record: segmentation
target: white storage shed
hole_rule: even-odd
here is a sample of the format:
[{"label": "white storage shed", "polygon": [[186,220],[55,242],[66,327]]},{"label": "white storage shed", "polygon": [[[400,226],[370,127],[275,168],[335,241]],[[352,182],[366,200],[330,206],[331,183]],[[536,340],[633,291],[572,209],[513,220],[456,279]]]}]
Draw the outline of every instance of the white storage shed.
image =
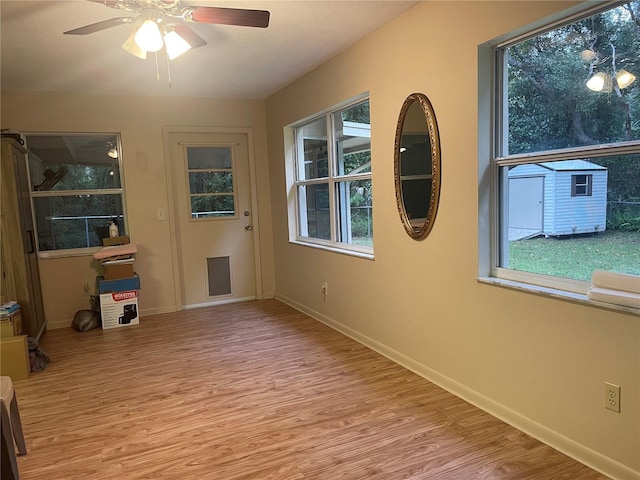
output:
[{"label": "white storage shed", "polygon": [[509,212],[509,230],[529,231],[528,237],[536,235],[555,236],[598,232],[606,230],[607,196],[607,168],[584,160],[571,160],[522,165],[510,169],[508,176]]}]

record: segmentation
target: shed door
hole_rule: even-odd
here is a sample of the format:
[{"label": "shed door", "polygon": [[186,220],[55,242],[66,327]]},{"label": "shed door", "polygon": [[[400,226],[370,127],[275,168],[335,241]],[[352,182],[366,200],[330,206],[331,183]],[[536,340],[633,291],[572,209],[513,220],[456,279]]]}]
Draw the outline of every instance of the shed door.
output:
[{"label": "shed door", "polygon": [[509,178],[509,228],[513,228],[542,231],[543,223],[543,205],[544,177],[540,176],[532,177]]}]

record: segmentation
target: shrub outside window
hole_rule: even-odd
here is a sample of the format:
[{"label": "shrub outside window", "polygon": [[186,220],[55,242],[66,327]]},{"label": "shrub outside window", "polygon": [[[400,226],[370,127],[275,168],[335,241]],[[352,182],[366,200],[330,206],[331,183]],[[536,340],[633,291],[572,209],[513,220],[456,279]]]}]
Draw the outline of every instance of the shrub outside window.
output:
[{"label": "shrub outside window", "polygon": [[294,146],[294,171],[295,179],[292,186],[295,197],[295,239],[300,242],[358,252],[369,253],[373,252],[373,231],[369,99],[356,101],[293,126]]},{"label": "shrub outside window", "polygon": [[119,136],[115,134],[32,134],[25,134],[27,150],[33,212],[36,225],[38,252],[81,249],[102,246],[102,238],[109,237],[108,226],[110,221],[115,219],[121,235],[126,234],[124,206],[124,196],[121,177]]},{"label": "shrub outside window", "polygon": [[491,276],[580,293],[587,291],[593,271],[599,269],[640,276],[640,0],[590,11],[550,27],[494,46],[496,66],[493,145],[489,166],[493,171],[493,227],[491,231]]}]

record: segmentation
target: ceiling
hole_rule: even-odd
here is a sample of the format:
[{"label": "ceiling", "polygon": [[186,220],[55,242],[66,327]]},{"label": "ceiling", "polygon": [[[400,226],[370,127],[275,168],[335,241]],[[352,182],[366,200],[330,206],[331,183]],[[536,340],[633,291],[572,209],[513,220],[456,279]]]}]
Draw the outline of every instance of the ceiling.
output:
[{"label": "ceiling", "polygon": [[170,63],[171,86],[168,81],[167,64],[162,50],[158,56],[160,81],[156,81],[156,65],[153,54],[145,61],[124,52],[121,46],[135,28],[133,24],[125,24],[85,36],[63,35],[64,31],[115,17],[136,15],[132,12],[108,8],[102,4],[83,0],[54,1],[0,0],[0,68],[2,89],[57,92],[84,92],[91,93],[256,99],[264,99],[394,18],[417,2],[396,0],[322,0],[308,1],[286,0],[183,0],[182,5],[212,6],[268,10],[271,14],[268,29],[208,24],[188,24],[193,30],[207,41],[208,45],[190,51]]}]

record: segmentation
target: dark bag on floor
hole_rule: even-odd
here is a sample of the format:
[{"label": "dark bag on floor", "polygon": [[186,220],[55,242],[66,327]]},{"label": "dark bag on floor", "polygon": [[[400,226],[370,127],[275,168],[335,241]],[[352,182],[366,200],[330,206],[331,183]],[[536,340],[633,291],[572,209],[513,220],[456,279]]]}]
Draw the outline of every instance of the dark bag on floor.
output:
[{"label": "dark bag on floor", "polygon": [[28,337],[28,343],[30,366],[31,372],[38,372],[43,370],[50,364],[50,359],[46,353],[39,348],[39,345],[36,339]]}]

